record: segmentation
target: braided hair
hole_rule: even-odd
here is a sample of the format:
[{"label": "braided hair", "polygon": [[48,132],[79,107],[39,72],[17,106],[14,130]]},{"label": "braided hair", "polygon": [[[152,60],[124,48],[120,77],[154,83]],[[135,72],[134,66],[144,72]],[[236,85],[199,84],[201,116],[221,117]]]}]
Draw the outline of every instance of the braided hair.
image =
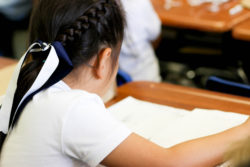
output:
[{"label": "braided hair", "polygon": [[[122,41],[124,33],[124,26],[125,22],[122,8],[116,0],[46,0],[41,0],[40,4],[31,17],[30,32],[30,44],[38,39],[42,41],[50,43],[54,41],[60,41],[64,46],[73,63],[74,67],[76,67],[90,60],[93,56],[97,54],[100,49],[103,45],[114,48],[116,47],[118,43]],[[118,57],[114,57],[114,63],[117,58]]]},{"label": "braided hair", "polygon": [[[113,49],[112,55],[113,67],[114,68],[118,60],[119,52],[116,52],[117,48],[123,39],[125,22],[123,9],[120,5],[119,0],[40,0],[39,4],[34,9],[31,17],[29,29],[29,43],[31,44],[38,40],[48,43],[51,43],[57,41],[61,42],[65,49],[75,68],[83,64],[88,64],[89,61],[100,52],[103,47],[109,47]],[[32,85],[39,73],[43,65],[44,56],[48,53],[38,53],[41,55],[30,55],[30,57],[25,63],[20,72],[17,83],[17,88],[16,90],[12,108],[16,108],[19,102]]]}]

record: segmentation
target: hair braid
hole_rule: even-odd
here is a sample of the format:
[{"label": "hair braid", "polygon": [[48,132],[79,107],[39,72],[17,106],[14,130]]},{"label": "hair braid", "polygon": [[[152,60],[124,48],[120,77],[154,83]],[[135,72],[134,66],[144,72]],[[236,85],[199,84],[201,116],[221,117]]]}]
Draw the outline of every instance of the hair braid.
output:
[{"label": "hair braid", "polygon": [[108,4],[109,2],[109,0],[104,0],[106,1],[102,1],[96,4],[85,12],[85,13],[76,20],[71,26],[64,30],[57,36],[56,40],[60,42],[65,46],[69,43],[71,43],[75,41],[75,39],[80,39],[84,32],[86,32],[91,27],[97,27],[99,23],[100,25],[102,21],[102,20],[108,13],[110,5]]}]

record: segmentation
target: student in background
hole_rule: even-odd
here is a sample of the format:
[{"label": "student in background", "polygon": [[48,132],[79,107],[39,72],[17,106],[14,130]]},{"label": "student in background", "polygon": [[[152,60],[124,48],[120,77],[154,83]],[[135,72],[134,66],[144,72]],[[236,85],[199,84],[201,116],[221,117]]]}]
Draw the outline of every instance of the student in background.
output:
[{"label": "student in background", "polygon": [[159,37],[161,29],[161,23],[150,1],[151,0],[122,0],[122,3],[125,9],[126,14],[127,26],[125,29],[125,35],[121,51],[119,65],[120,65],[120,69],[124,71],[130,75],[134,81],[143,80],[160,82],[161,80],[159,65],[158,61],[153,48],[152,43],[155,40]]},{"label": "student in background", "polygon": [[94,167],[100,164],[111,167],[123,166],[128,167],[198,167],[213,166],[222,162],[223,155],[231,143],[242,139],[250,134],[250,120],[236,127],[218,134],[186,142],[167,149],[161,147],[133,133],[107,111],[100,97],[104,95],[114,81],[118,68],[118,62],[124,31],[124,19],[122,7],[118,5],[118,0],[41,0],[33,14],[30,25],[30,46],[27,52],[19,62],[3,102],[0,112],[0,131],[8,135],[5,140],[1,152],[0,167],[48,167],[76,167],[81,166]]}]

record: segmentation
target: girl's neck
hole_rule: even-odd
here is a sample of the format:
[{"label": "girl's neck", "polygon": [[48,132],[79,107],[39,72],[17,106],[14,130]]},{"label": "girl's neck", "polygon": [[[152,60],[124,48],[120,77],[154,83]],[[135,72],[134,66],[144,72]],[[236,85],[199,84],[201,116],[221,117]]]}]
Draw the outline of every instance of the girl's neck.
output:
[{"label": "girl's neck", "polygon": [[102,90],[103,84],[102,86],[102,81],[99,80],[95,78],[91,72],[91,69],[83,68],[76,68],[78,69],[74,69],[70,74],[66,76],[63,80],[71,89],[76,89],[83,90],[88,92],[97,94],[97,95],[101,96],[103,95]]}]

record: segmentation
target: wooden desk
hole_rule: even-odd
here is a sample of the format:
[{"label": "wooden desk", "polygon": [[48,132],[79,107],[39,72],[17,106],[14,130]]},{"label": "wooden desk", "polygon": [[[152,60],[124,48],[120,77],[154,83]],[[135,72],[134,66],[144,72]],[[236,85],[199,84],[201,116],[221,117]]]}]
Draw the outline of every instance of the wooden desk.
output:
[{"label": "wooden desk", "polygon": [[16,61],[18,60],[8,58],[0,57],[0,69],[6,67],[10,65],[12,65],[18,62]]},{"label": "wooden desk", "polygon": [[186,0],[174,0],[172,1],[180,2],[181,6],[177,7],[173,7],[169,10],[164,9],[164,0],[151,0],[153,5],[161,20],[163,25],[176,27],[179,28],[185,28],[205,31],[212,32],[225,32],[231,30],[234,26],[247,19],[250,18],[250,12],[246,9],[232,16],[229,13],[229,9],[230,9],[239,3],[239,0],[233,0],[220,6],[220,11],[217,13],[213,13],[209,11],[210,4],[203,4],[196,7],[192,7],[188,4]]},{"label": "wooden desk", "polygon": [[18,60],[6,58],[0,57],[0,96],[4,94],[8,86],[10,80],[12,76],[12,74],[15,68],[17,61]]},{"label": "wooden desk", "polygon": [[175,107],[180,108],[191,110],[195,108],[216,109],[227,111],[235,112],[245,114],[250,114],[250,98],[248,98],[220,93],[198,89],[185,87],[171,84],[163,83],[141,82],[133,82],[122,86],[118,88],[117,96],[105,106],[109,106],[115,103],[128,96],[132,96],[139,99],[161,104],[167,105]]},{"label": "wooden desk", "polygon": [[235,39],[250,41],[250,19],[247,20],[241,23],[233,28],[232,34]]}]

